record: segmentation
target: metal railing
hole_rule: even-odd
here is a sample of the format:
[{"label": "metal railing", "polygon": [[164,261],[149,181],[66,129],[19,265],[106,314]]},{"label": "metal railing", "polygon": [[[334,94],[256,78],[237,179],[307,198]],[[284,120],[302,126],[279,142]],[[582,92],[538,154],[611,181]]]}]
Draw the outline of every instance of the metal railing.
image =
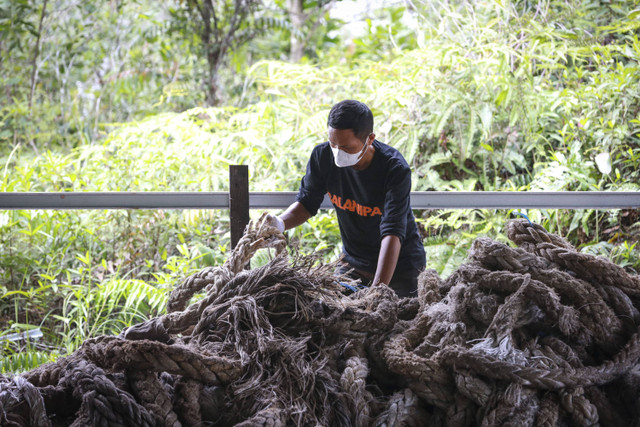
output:
[{"label": "metal railing", "polygon": [[[247,165],[231,165],[229,171],[229,192],[52,192],[48,193],[26,192],[12,192],[0,193],[0,210],[13,209],[230,209],[231,240],[233,247],[241,236],[248,221],[250,209],[270,209],[285,208],[295,201],[296,192],[249,192],[248,169]],[[640,192],[604,192],[600,191],[576,192],[435,192],[411,192],[411,205],[413,209],[612,209],[640,209]],[[321,208],[334,208],[326,195]]]},{"label": "metal railing", "polygon": [[[640,208],[640,192],[497,192],[493,191],[471,192],[411,192],[411,205],[413,209],[635,209]],[[225,192],[75,192],[23,193],[0,193],[0,210],[12,209],[230,209],[231,193]],[[248,209],[268,209],[285,208],[295,201],[297,192],[248,192]],[[326,196],[320,208],[329,209],[334,208]]]}]

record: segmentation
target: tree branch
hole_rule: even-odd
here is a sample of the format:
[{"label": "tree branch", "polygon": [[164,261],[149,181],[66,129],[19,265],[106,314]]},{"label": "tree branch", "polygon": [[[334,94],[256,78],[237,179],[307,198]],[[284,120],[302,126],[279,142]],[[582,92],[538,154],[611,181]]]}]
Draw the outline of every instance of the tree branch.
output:
[{"label": "tree branch", "polygon": [[[220,43],[220,25],[215,8],[211,0],[204,0],[204,3],[203,3],[208,10],[209,14],[207,18],[207,25],[209,25],[214,36],[215,43]],[[211,18],[213,21],[213,25],[211,25]]]}]

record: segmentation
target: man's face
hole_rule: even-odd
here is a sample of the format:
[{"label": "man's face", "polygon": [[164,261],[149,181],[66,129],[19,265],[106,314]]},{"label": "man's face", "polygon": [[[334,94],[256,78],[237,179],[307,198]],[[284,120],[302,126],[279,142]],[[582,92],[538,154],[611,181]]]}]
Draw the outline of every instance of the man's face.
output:
[{"label": "man's face", "polygon": [[[362,151],[364,146],[363,141],[356,137],[352,129],[345,129],[341,130],[328,127],[329,141],[330,145],[334,148],[337,148],[349,154],[356,154]],[[366,143],[370,143],[374,136],[372,133],[366,138]]]}]

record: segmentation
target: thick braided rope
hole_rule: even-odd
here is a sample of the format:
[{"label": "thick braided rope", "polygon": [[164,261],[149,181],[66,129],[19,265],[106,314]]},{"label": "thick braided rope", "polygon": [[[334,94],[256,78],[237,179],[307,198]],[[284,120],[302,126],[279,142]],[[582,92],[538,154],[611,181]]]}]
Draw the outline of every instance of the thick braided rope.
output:
[{"label": "thick braided rope", "polygon": [[640,323],[640,313],[629,296],[622,290],[618,288],[610,286],[604,286],[596,289],[598,292],[612,309],[620,320],[625,334],[633,333],[635,329],[636,324]]},{"label": "thick braided rope", "polygon": [[426,373],[428,377],[434,371],[439,371],[437,375],[439,379],[432,385],[419,386],[419,390],[413,389],[422,397],[435,393],[440,395],[441,402],[452,401],[453,397],[448,395],[447,388],[437,386],[443,381],[449,381],[450,377],[442,370],[437,357],[438,351],[443,347],[454,344],[463,345],[467,340],[469,331],[462,321],[465,314],[461,305],[465,298],[464,293],[466,287],[462,284],[450,289],[447,303],[442,302],[432,305],[426,309],[405,329],[398,329],[399,334],[393,335],[388,339],[383,351],[383,356],[387,362],[406,373],[408,366],[404,366],[403,353],[411,352],[422,360],[431,360],[425,367],[432,366]]},{"label": "thick braided rope", "polygon": [[461,393],[456,393],[451,404],[446,409],[445,419],[448,426],[462,427],[471,425],[474,421],[477,409],[473,402]]},{"label": "thick braided rope", "polygon": [[549,243],[556,247],[574,249],[571,244],[560,236],[550,233],[539,224],[531,223],[524,219],[515,219],[508,222],[506,226],[506,230],[508,238],[519,246],[531,253],[535,253],[535,245],[542,243]]},{"label": "thick braided rope", "polygon": [[533,252],[562,267],[574,272],[576,276],[597,286],[605,285],[618,287],[629,295],[640,296],[640,277],[631,275],[622,268],[605,258],[577,252],[570,244],[559,237],[548,233],[540,226],[528,226],[525,221],[516,220],[507,223],[507,235],[517,245],[528,248]]},{"label": "thick braided rope", "polygon": [[[581,357],[576,351],[576,349],[558,337],[551,335],[543,337],[529,349],[530,353],[530,360],[535,360],[535,367],[571,369],[582,368],[584,365]],[[583,350],[582,346],[577,348]]]},{"label": "thick braided rope", "polygon": [[[143,339],[147,337],[154,340],[158,335],[167,334],[190,334],[191,330],[200,319],[203,311],[216,300],[223,298],[223,295],[219,295],[219,289],[209,289],[205,297],[196,303],[187,306],[188,301],[192,295],[189,290],[181,290],[175,291],[177,295],[181,295],[174,300],[170,300],[167,314],[133,326],[124,331],[121,335],[128,339]],[[224,283],[225,288],[236,288],[245,280],[247,276],[246,272],[242,271],[234,275],[232,279]],[[211,272],[208,270],[204,273],[197,273],[191,276],[193,282],[198,283],[200,275],[207,277],[212,276]],[[222,276],[216,276],[211,278],[211,283],[216,283],[217,278]],[[201,284],[208,281],[210,279],[202,279]],[[189,278],[185,282],[190,283]],[[228,271],[227,269],[221,270]]]},{"label": "thick braided rope", "polygon": [[[198,322],[204,309],[218,299],[224,296],[219,295],[223,288],[232,290],[239,286],[246,278],[244,269],[257,250],[269,247],[276,247],[276,254],[284,259],[286,243],[284,235],[275,227],[268,224],[264,213],[256,222],[250,221],[246,228],[245,233],[221,268],[206,269],[189,277],[177,288],[172,293],[176,298],[170,297],[168,305],[168,314],[161,317],[160,322],[168,332],[174,334],[183,333],[187,331]],[[201,289],[205,287],[206,297],[195,304],[188,305],[188,301],[194,293]]]},{"label": "thick braided rope", "polygon": [[[488,293],[475,283],[467,284],[464,290],[464,297],[460,305],[464,310],[464,314],[471,318],[467,321],[470,331],[470,335],[475,336],[484,334],[483,328],[488,327],[492,322],[501,304],[501,297],[496,293]],[[478,331],[471,331],[475,329]]]},{"label": "thick braided rope", "polygon": [[329,332],[342,335],[363,334],[363,333],[372,334],[389,331],[398,320],[398,299],[393,290],[384,284],[364,289],[352,295],[349,299],[345,299],[336,304],[331,301],[327,302],[333,305],[333,312],[328,316],[320,321]]},{"label": "thick braided rope", "polygon": [[159,381],[157,373],[148,371],[128,370],[127,373],[132,391],[138,400],[155,419],[157,425],[169,427],[181,427],[182,425],[173,409],[173,404],[166,390]]},{"label": "thick braided rope", "polygon": [[167,312],[183,311],[187,306],[189,301],[193,295],[212,284],[219,289],[233,277],[233,273],[224,266],[222,267],[209,267],[202,270],[187,277],[180,285],[173,289],[169,297],[167,305]]},{"label": "thick braided rope", "polygon": [[267,219],[267,213],[263,213],[256,221],[250,221],[245,228],[244,234],[234,249],[231,255],[225,263],[230,271],[236,274],[240,271],[244,269],[257,250],[264,248],[271,247],[275,248],[277,254],[286,254],[286,240],[283,234],[274,226],[270,224]]},{"label": "thick braided rope", "polygon": [[397,313],[398,319],[405,320],[410,320],[416,317],[418,313],[421,309],[420,301],[416,296],[411,298],[403,298],[398,301],[397,308]]},{"label": "thick braided rope", "polygon": [[[386,375],[404,391],[380,398],[387,408],[376,418],[376,425],[505,425],[554,425],[558,423],[618,425],[630,421],[616,412],[621,402],[607,399],[603,391],[619,386],[637,404],[640,387],[633,381],[640,358],[640,344],[634,321],[640,318],[633,293],[627,294],[628,286],[594,283],[555,258],[562,252],[577,253],[567,242],[537,226],[524,225],[520,231],[521,249],[478,238],[470,252],[471,261],[443,281],[432,270],[422,274],[416,301],[399,301],[387,287],[376,287],[342,298],[318,289],[318,281],[303,278],[314,272],[287,270],[281,260],[251,272],[243,270],[255,250],[274,244],[276,234],[264,225],[252,226],[247,229],[250,235],[228,265],[234,277],[218,275],[212,270],[198,273],[175,300],[181,309],[143,323],[123,334],[127,339],[104,337],[88,341],[71,358],[49,366],[52,372],[33,372],[26,375],[45,388],[39,390],[48,406],[70,392],[83,404],[74,425],[180,425],[198,425],[216,422],[245,425],[334,424],[364,423],[380,411],[368,388],[371,378]],[[28,406],[22,401],[8,416],[28,416]],[[367,351],[345,349],[343,342],[363,344]],[[205,289],[205,298],[189,305],[192,294]],[[340,399],[344,391],[353,395],[353,405]],[[573,264],[585,261],[567,254]],[[130,390],[139,402],[131,402],[133,396],[119,390]],[[81,379],[81,390],[71,383]],[[89,377],[96,378],[96,385],[89,384]],[[637,418],[639,410],[629,409]]]},{"label": "thick braided rope", "polygon": [[441,354],[442,362],[456,370],[463,369],[471,371],[489,378],[511,381],[525,385],[542,389],[559,389],[569,387],[583,387],[606,384],[618,378],[635,367],[640,360],[640,339],[638,331],[614,358],[606,361],[598,366],[591,366],[574,369],[541,369],[518,365],[498,359],[484,353],[453,346],[442,350]]},{"label": "thick braided rope", "polygon": [[86,359],[102,367],[115,370],[134,369],[162,372],[179,375],[213,385],[226,384],[240,376],[242,372],[239,362],[214,355],[203,355],[185,346],[171,345],[147,340],[135,341],[124,340],[116,337],[103,337],[87,340],[78,351]]},{"label": "thick braided rope", "polygon": [[212,267],[206,268],[188,277],[170,293],[167,308],[168,313],[182,311],[186,308],[191,297],[196,293],[204,289],[206,293],[218,293],[223,286],[244,269],[257,250],[268,247],[276,247],[276,255],[285,253],[286,242],[284,236],[277,228],[269,225],[265,213],[256,221],[250,221],[247,225],[243,235],[230,255],[221,267]]},{"label": "thick braided rope", "polygon": [[533,425],[536,414],[539,408],[539,401],[537,397],[536,390],[524,387],[516,383],[512,383],[496,396],[489,407],[483,408],[486,413],[482,421],[482,425],[495,426],[509,425],[514,426],[518,426]]},{"label": "thick braided rope", "polygon": [[539,409],[537,415],[536,425],[543,427],[555,427],[558,425],[558,421],[560,414],[559,408],[559,404],[557,399],[557,395],[553,393],[548,393],[543,396],[540,402]]},{"label": "thick braided rope", "polygon": [[565,389],[559,391],[560,402],[565,411],[570,414],[572,420],[575,425],[586,426],[593,426],[598,424],[599,418],[597,408],[584,396],[584,387],[579,387],[574,389]]},{"label": "thick braided rope", "polygon": [[155,419],[140,405],[135,400],[130,394],[118,388],[107,377],[102,369],[84,360],[70,362],[60,382],[63,386],[73,389],[73,396],[82,402],[79,416],[73,425],[97,425],[114,426],[118,425],[133,426],[155,426]]},{"label": "thick braided rope", "polygon": [[385,410],[379,414],[375,421],[374,426],[379,427],[408,426],[423,426],[430,425],[427,411],[424,408],[417,395],[410,389],[410,388],[406,388],[395,393],[389,398]]},{"label": "thick braided rope", "polygon": [[478,376],[471,372],[460,369],[454,374],[457,391],[473,401],[477,405],[482,407],[487,406],[493,393],[493,388],[489,383],[479,378]]},{"label": "thick braided rope", "polygon": [[196,380],[182,377],[175,386],[177,398],[175,403],[176,411],[184,422],[186,426],[197,426],[202,424],[202,418],[200,402],[199,401],[203,387],[202,383]]},{"label": "thick braided rope", "polygon": [[552,270],[554,272],[560,272],[556,265],[544,258],[520,248],[513,248],[502,243],[485,237],[481,237],[474,240],[469,251],[469,258],[478,262],[488,269],[493,270],[505,270],[520,273],[530,273],[533,271]]},{"label": "thick braided rope", "polygon": [[632,276],[621,267],[602,257],[596,257],[592,255],[576,252],[575,250],[555,247],[549,244],[539,244],[536,248],[539,253],[546,258],[569,270],[575,272],[576,276],[595,285],[605,285],[617,287],[621,289],[627,294],[631,296],[640,296],[640,279],[636,276]]},{"label": "thick braided rope", "polygon": [[352,414],[357,414],[355,421],[355,426],[362,427],[370,425],[371,421],[370,417],[372,412],[371,403],[374,399],[372,395],[366,388],[366,379],[369,374],[369,369],[367,359],[365,358],[363,348],[359,351],[353,348],[348,354],[345,368],[340,377],[340,385],[342,389],[348,397],[347,404]]},{"label": "thick braided rope", "polygon": [[290,418],[290,413],[276,406],[277,407],[269,407],[258,412],[248,419],[235,425],[235,427],[286,427]]},{"label": "thick braided rope", "polygon": [[432,269],[427,269],[421,273],[418,278],[418,294],[417,298],[420,304],[420,309],[421,311],[441,300],[443,296],[441,290],[443,286],[443,282],[436,271]]},{"label": "thick braided rope", "polygon": [[57,385],[64,370],[67,364],[75,358],[75,355],[71,355],[67,357],[60,357],[54,362],[50,362],[40,366],[30,371],[20,374],[21,376],[32,384],[38,387],[53,386]]},{"label": "thick braided rope", "polygon": [[385,342],[382,352],[382,356],[389,369],[395,373],[403,376],[412,380],[412,390],[427,402],[443,408],[448,407],[454,399],[451,377],[448,370],[444,369],[439,360],[427,358],[421,356],[412,351],[426,331],[426,326],[431,320],[423,316],[403,333],[392,337]]},{"label": "thick braided rope", "polygon": [[476,295],[477,287],[463,282],[450,288],[446,296],[442,301],[432,305],[421,313],[415,322],[420,323],[423,316],[427,325],[425,331],[420,331],[409,329],[405,331],[406,335],[416,347],[416,352],[425,357],[435,357],[440,349],[452,345],[465,345],[470,338],[476,338],[483,335],[483,330],[470,321],[470,313],[466,304],[471,295]]},{"label": "thick braided rope", "polygon": [[[585,389],[585,397],[596,407],[598,419],[601,425],[610,426],[620,426],[624,425],[628,422],[613,406],[603,391],[597,387],[589,387]],[[639,408],[637,404],[638,403],[637,399],[639,395],[637,392],[632,395],[636,396],[636,402],[631,406],[635,408],[636,414]],[[636,416],[635,420],[635,424],[638,424],[639,419]]]},{"label": "thick braided rope", "polygon": [[[169,313],[158,318],[164,329],[170,334],[178,334],[189,335],[192,329],[200,319],[203,311],[217,300],[222,299],[224,296],[214,292],[210,292],[202,299],[197,302],[190,305],[183,311],[178,311]],[[236,287],[245,280],[247,276],[246,271],[238,274],[226,284],[225,289],[228,287]]]},{"label": "thick braided rope", "polygon": [[20,425],[39,426],[46,427],[52,425],[47,416],[43,398],[35,386],[20,376],[16,376],[10,379],[0,375],[0,425]]},{"label": "thick braided rope", "polygon": [[579,311],[581,322],[587,327],[598,343],[611,346],[619,343],[622,331],[622,323],[616,314],[592,285],[582,280],[576,278],[564,271],[547,269],[543,259],[519,249],[513,249],[503,244],[484,238],[475,241],[470,252],[472,258],[489,270],[493,270],[500,266],[507,270],[516,273],[530,274],[532,278],[543,283],[553,289],[562,298],[568,301]]},{"label": "thick braided rope", "polygon": [[[468,265],[460,266],[459,272],[466,281],[475,283],[481,287],[487,289],[512,293],[515,298],[523,299],[534,303],[546,313],[545,321],[553,324],[557,323],[559,330],[567,336],[572,335],[588,341],[591,332],[580,322],[578,314],[574,308],[562,304],[558,295],[550,288],[543,283],[532,279],[528,273],[524,275],[505,271],[490,271]],[[488,330],[495,330],[499,341],[508,332],[514,324],[506,314],[502,316],[499,312],[495,317],[492,325]],[[509,304],[505,303],[499,311],[505,312],[509,310]],[[514,304],[518,304],[516,299]]]},{"label": "thick braided rope", "polygon": [[[304,328],[308,321],[312,320],[313,306],[316,298],[321,298],[326,293],[310,280],[304,279],[290,267],[286,263],[285,258],[277,258],[269,264],[246,274],[245,280],[236,284],[232,283],[213,301],[205,308],[193,330],[192,335],[200,335],[211,330],[210,325],[215,324],[220,316],[231,309],[230,303],[247,304],[265,311],[269,314],[265,322],[272,322],[274,326],[286,329],[291,328],[297,329]],[[214,335],[220,335],[215,330]]]}]

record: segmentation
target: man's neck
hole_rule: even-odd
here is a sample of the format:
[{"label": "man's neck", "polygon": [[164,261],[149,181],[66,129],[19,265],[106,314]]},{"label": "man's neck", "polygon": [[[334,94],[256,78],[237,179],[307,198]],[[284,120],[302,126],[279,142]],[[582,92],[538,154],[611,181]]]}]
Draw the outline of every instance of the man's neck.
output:
[{"label": "man's neck", "polygon": [[373,159],[375,153],[375,149],[372,143],[367,149],[363,157],[356,165],[352,166],[352,168],[358,171],[360,171],[364,170],[369,167]]}]

